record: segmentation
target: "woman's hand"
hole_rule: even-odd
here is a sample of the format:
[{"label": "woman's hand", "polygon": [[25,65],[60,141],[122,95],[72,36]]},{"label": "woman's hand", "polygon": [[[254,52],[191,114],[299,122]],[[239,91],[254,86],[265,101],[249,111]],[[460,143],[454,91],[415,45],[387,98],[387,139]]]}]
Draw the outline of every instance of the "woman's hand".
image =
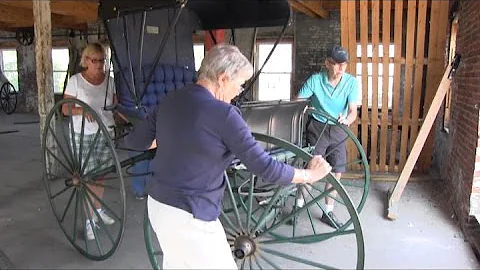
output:
[{"label": "woman's hand", "polygon": [[317,181],[322,179],[331,172],[332,168],[330,164],[320,155],[314,155],[307,165],[307,170],[308,170],[310,174],[308,178],[307,183],[313,183]]}]

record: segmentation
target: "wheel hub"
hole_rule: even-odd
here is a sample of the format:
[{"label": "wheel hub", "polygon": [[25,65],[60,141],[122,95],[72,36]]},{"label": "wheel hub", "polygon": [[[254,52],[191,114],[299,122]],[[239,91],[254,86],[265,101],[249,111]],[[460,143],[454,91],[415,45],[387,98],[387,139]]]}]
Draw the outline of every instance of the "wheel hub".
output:
[{"label": "wheel hub", "polygon": [[65,180],[65,186],[79,186],[81,182],[81,180],[79,176],[73,176],[72,178],[68,179]]},{"label": "wheel hub", "polygon": [[244,235],[240,235],[242,236],[237,237],[234,242],[234,248],[233,252],[235,257],[238,259],[243,259],[246,257],[250,256],[254,253],[256,249],[256,245],[253,239],[248,236]]}]

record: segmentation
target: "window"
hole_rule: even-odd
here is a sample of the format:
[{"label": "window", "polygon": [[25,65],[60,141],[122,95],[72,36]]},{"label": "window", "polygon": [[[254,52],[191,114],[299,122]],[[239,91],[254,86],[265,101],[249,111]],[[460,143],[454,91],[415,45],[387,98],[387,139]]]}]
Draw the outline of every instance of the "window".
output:
[{"label": "window", "polygon": [[[388,67],[388,108],[391,109],[392,107],[393,89],[393,85],[394,65],[391,60]],[[367,63],[368,89],[368,107],[371,108],[372,106],[373,92],[373,63]],[[383,63],[378,63],[378,108],[382,108],[383,84]],[[359,85],[360,90],[363,90],[362,83],[362,63],[357,63],[356,68],[356,75]],[[371,62],[373,54],[373,47],[370,43],[367,47],[367,56]],[[389,53],[388,57],[393,61],[395,44],[391,44],[389,47]],[[383,46],[384,45],[380,44],[378,50],[378,56],[383,58]],[[361,57],[362,50],[361,45],[357,45],[357,57]]]},{"label": "window", "polygon": [[205,55],[204,46],[204,44],[202,43],[194,43],[193,47],[194,53],[195,67],[196,71],[198,71],[200,67],[202,61]]},{"label": "window", "polygon": [[65,79],[67,75],[69,59],[69,52],[68,48],[57,48],[52,50],[52,56],[53,80],[54,94],[63,94],[64,85]]},{"label": "window", "polygon": [[[258,100],[262,101],[273,100],[289,100],[291,95],[291,84],[292,62],[292,43],[279,43],[270,58],[260,74],[258,80]],[[258,63],[257,68],[260,69],[273,47],[274,43],[272,42],[258,42],[257,48],[258,54]]]},{"label": "window", "polygon": [[[1,68],[3,73],[8,80],[14,87],[17,92],[19,90],[18,85],[18,79],[17,58],[17,53],[15,49],[5,49],[1,51],[2,58],[1,65],[2,63]],[[2,83],[3,85],[3,80]]]},{"label": "window", "polygon": [[[448,65],[450,66],[455,55],[456,49],[456,41],[458,30],[459,25],[458,24],[458,16],[455,16],[453,20],[451,25],[449,45]],[[450,86],[446,94],[444,110],[443,125],[443,129],[447,132],[449,132],[449,130],[451,122],[451,111],[452,91],[451,86]]]}]

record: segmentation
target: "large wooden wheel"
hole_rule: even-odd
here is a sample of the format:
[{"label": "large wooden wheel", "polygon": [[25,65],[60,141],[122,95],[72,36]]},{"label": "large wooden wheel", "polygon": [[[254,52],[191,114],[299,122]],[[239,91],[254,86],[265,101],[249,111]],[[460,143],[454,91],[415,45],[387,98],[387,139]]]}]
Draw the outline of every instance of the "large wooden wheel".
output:
[{"label": "large wooden wheel", "polygon": [[[232,249],[232,255],[237,261],[239,268],[262,269],[268,268],[281,269],[303,269],[311,267],[326,269],[336,268],[345,269],[364,269],[364,244],[362,231],[356,208],[343,187],[334,177],[330,175],[313,185],[293,185],[286,187],[262,183],[261,179],[247,171],[240,163],[228,170],[227,178],[235,171],[240,170],[246,178],[229,179],[222,213],[220,218]],[[276,145],[276,158],[302,168],[312,157],[309,153],[281,139],[254,133],[255,138],[261,142]],[[324,208],[323,201],[324,197],[333,196],[334,191],[338,194],[334,197],[337,202],[336,213],[345,223],[341,228],[331,228],[319,221]],[[145,240],[151,263],[154,269],[161,269],[162,252],[146,215],[145,220]],[[301,191],[305,200],[305,205],[300,208],[295,205]],[[328,181],[333,187],[324,191],[324,185]]]},{"label": "large wooden wheel", "polygon": [[[104,260],[113,254],[122,239],[125,223],[125,195],[124,184],[121,169],[111,136],[111,132],[107,129],[96,112],[82,101],[75,99],[65,99],[58,102],[52,109],[47,116],[42,137],[42,148],[44,167],[44,173],[43,178],[50,203],[57,221],[67,238],[76,249],[87,258],[94,260]],[[83,114],[71,117],[62,115],[62,105],[83,108]],[[86,236],[86,228],[89,224],[93,228],[94,240],[88,240]],[[101,217],[103,212],[113,219],[114,223],[109,225],[109,221]],[[91,115],[95,123],[88,121],[87,115]],[[67,115],[71,115],[71,109],[69,109]],[[69,128],[77,124],[76,129]],[[74,124],[74,117],[77,122]]]},{"label": "large wooden wheel", "polygon": [[1,105],[3,111],[7,114],[11,114],[15,111],[17,104],[17,91],[16,93],[15,88],[10,82],[7,82],[3,83],[0,89],[0,107]]},{"label": "large wooden wheel", "polygon": [[[309,116],[316,114],[328,119],[329,123],[334,126],[340,127],[343,132],[339,141],[346,143],[347,147],[347,160],[346,164],[339,164],[339,166],[346,166],[346,172],[342,174],[342,178],[338,179],[349,195],[357,209],[358,213],[361,213],[369,192],[371,175],[367,157],[362,146],[357,138],[351,130],[346,126],[340,123],[325,112],[323,111],[312,109],[308,109],[305,113]],[[330,149],[328,149],[324,156],[327,160],[337,146],[334,146]],[[326,130],[327,126],[321,131],[318,140],[327,135]],[[313,145],[307,148],[309,153],[312,154],[315,146]]]}]

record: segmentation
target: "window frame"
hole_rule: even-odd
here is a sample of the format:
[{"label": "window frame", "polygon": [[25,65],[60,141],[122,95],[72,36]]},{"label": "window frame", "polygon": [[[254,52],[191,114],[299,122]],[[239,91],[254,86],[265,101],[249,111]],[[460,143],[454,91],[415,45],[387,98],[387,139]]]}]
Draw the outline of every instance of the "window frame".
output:
[{"label": "window frame", "polygon": [[[292,99],[292,92],[294,69],[294,42],[293,38],[285,38],[280,41],[275,49],[276,50],[278,49],[278,45],[286,44],[291,46],[290,56],[291,58],[291,67],[289,72],[285,71],[277,72],[265,72],[263,69],[260,73],[254,84],[254,90],[253,96],[255,100],[260,101],[260,81],[262,74],[289,74],[289,94],[288,98],[282,100],[288,100]],[[263,63],[260,63],[260,46],[266,44],[270,45],[274,45],[277,39],[267,38],[257,38],[255,44],[254,70],[255,74],[257,73]],[[266,99],[262,101],[269,101],[272,99]],[[271,57],[268,62],[272,61]],[[272,100],[279,100],[277,98]]]}]

